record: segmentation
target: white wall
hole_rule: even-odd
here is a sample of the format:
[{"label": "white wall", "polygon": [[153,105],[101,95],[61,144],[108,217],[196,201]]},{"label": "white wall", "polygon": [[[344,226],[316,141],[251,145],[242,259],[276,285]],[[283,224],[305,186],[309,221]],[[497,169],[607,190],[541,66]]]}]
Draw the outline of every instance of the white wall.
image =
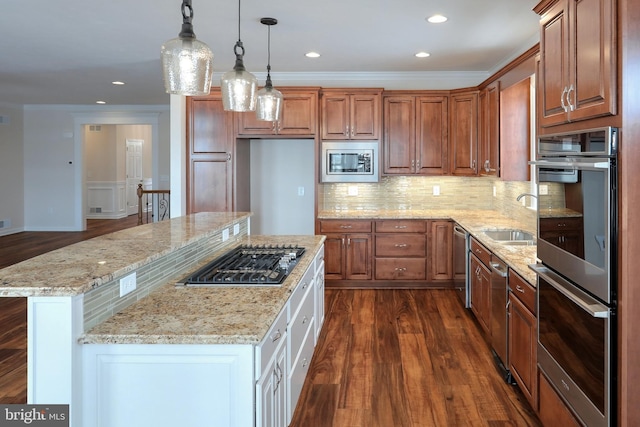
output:
[{"label": "white wall", "polygon": [[4,221],[5,227],[0,229],[0,235],[8,234],[23,231],[24,227],[24,157],[22,139],[23,141],[23,112],[21,107],[0,106],[0,116],[4,117],[7,122],[0,125],[0,221]]},{"label": "white wall", "polygon": [[[160,165],[168,165],[169,145],[168,124],[162,123],[169,120],[169,106],[128,106],[104,107],[31,105],[24,107],[24,229],[30,231],[75,231],[80,230],[84,222],[81,199],[83,195],[83,153],[81,130],[83,124],[145,124],[147,119],[156,122],[158,146],[153,149],[154,181],[158,182],[158,176],[170,176],[169,169],[160,169]],[[1,197],[3,207],[7,203],[20,203],[17,196],[5,198],[3,193]],[[4,157],[4,148],[0,155]],[[165,133],[160,133],[161,128]]]},{"label": "white wall", "polygon": [[[314,168],[315,162],[314,139],[294,140],[269,140],[252,140],[250,148],[251,154],[251,211],[253,215],[251,219],[251,233],[261,235],[314,235],[314,210],[315,196],[314,191],[315,175]],[[304,196],[297,195],[300,187],[304,188]]]}]

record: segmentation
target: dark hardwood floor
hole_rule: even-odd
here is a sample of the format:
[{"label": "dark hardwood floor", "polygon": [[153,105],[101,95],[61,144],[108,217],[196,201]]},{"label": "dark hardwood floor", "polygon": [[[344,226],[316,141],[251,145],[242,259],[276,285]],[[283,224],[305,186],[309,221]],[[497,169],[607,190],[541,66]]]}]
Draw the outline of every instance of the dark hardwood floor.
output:
[{"label": "dark hardwood floor", "polygon": [[[504,383],[494,366],[489,347],[472,315],[460,305],[454,290],[356,290],[326,289],[326,319],[291,427],[358,427],[495,426],[540,426],[538,419],[518,388]],[[26,403],[26,299],[0,297],[0,403]],[[91,220],[85,232],[29,232],[0,237],[0,268],[73,243],[136,225],[136,215],[122,220]]]},{"label": "dark hardwood floor", "polygon": [[[15,404],[27,402],[27,309],[26,298],[0,298],[0,404]],[[137,225],[137,214],[118,220],[87,220],[87,230],[80,232],[23,232],[5,236],[0,236],[0,269],[50,251],[101,235],[132,227]]]},{"label": "dark hardwood floor", "polygon": [[524,396],[516,386],[507,385],[495,369],[489,347],[472,315],[460,305],[454,290],[354,290],[326,289],[326,318],[291,427],[357,427],[498,426],[540,426],[540,422]]}]

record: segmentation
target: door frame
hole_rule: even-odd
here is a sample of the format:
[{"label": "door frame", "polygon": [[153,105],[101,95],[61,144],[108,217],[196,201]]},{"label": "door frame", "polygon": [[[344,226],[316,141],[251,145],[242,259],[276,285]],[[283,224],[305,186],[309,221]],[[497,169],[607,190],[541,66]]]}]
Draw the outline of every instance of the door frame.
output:
[{"label": "door frame", "polygon": [[159,134],[159,117],[162,112],[166,112],[166,107],[161,110],[153,111],[150,107],[148,111],[127,110],[106,112],[91,112],[73,113],[74,127],[74,162],[76,166],[74,174],[74,231],[81,231],[86,230],[86,218],[87,214],[86,203],[86,174],[84,162],[85,143],[83,133],[83,126],[92,124],[117,125],[130,125],[137,124],[152,125],[152,176],[153,182],[159,182],[159,152],[158,148]]}]

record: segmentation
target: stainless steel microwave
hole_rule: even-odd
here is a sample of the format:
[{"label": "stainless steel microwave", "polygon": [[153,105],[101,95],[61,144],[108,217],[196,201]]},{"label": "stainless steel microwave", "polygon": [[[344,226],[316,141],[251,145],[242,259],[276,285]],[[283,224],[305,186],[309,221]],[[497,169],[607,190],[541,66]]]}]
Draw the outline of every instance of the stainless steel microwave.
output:
[{"label": "stainless steel microwave", "polygon": [[359,141],[355,142],[347,141],[333,141],[329,142],[322,142],[321,157],[321,182],[379,182],[379,141]]}]

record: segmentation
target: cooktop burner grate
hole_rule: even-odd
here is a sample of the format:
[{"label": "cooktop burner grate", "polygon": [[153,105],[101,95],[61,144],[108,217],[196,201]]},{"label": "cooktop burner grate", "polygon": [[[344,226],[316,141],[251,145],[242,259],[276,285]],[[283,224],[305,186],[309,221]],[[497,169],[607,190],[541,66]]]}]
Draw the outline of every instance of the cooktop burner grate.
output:
[{"label": "cooktop burner grate", "polygon": [[239,285],[276,286],[281,284],[296,265],[299,259],[306,249],[295,245],[242,245],[231,250],[200,269],[179,281],[176,285],[193,286],[230,286]]}]

